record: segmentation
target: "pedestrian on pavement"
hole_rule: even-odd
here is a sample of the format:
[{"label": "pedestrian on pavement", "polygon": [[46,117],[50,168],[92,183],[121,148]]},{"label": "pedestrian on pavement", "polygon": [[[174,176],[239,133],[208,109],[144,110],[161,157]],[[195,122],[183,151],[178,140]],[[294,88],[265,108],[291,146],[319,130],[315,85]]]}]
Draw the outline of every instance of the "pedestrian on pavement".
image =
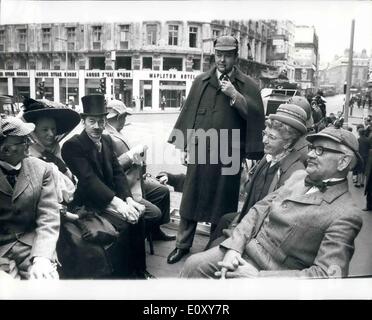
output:
[{"label": "pedestrian on pavement", "polygon": [[71,207],[79,208],[84,207],[89,212],[97,213],[106,220],[120,233],[119,238],[114,242],[118,250],[113,250],[110,255],[114,268],[114,275],[121,278],[146,278],[150,276],[146,270],[144,238],[144,225],[142,217],[144,206],[133,200],[128,182],[115,154],[111,136],[103,134],[106,124],[107,109],[104,96],[99,94],[93,94],[82,97],[83,111],[81,116],[84,127],[83,132],[74,136],[65,142],[62,148],[62,157],[71,171],[78,179],[77,187]]},{"label": "pedestrian on pavement", "polygon": [[173,241],[177,237],[168,235],[159,226],[170,222],[170,193],[168,188],[146,174],[146,164],[144,160],[147,146],[141,144],[131,147],[130,146],[122,131],[125,125],[126,117],[132,114],[131,110],[124,105],[124,103],[118,100],[110,100],[107,105],[107,109],[108,113],[107,118],[108,122],[106,126],[105,133],[110,134],[113,141],[113,148],[120,164],[126,175],[134,199],[145,206],[144,216],[146,227],[151,234],[153,240]]},{"label": "pedestrian on pavement", "polygon": [[166,106],[166,100],[165,96],[162,96],[161,102],[160,107],[161,105],[161,110],[164,111]]},{"label": "pedestrian on pavement", "polygon": [[233,230],[232,236],[216,247],[189,257],[183,267],[180,277],[197,278],[244,278],[267,277],[312,277],[317,278],[348,277],[349,264],[354,252],[354,241],[362,226],[361,211],[354,202],[348,188],[347,175],[357,162],[358,154],[358,142],[354,135],[347,130],[328,127],[322,131],[309,136],[309,159],[307,168],[294,173],[283,186],[255,204],[237,227]]},{"label": "pedestrian on pavement", "polygon": [[[215,56],[215,67],[197,77],[194,81],[176,124],[168,142],[172,143],[182,151],[186,151],[191,159],[196,161],[189,161],[183,191],[180,209],[180,222],[177,237],[176,247],[168,256],[168,263],[175,263],[188,253],[192,244],[198,222],[210,222],[212,233],[223,214],[237,211],[239,194],[241,161],[245,157],[258,160],[263,156],[263,148],[261,136],[264,125],[264,110],[259,89],[254,80],[241,72],[237,66],[239,42],[232,36],[221,36],[214,41]],[[222,162],[220,141],[229,155],[233,154],[235,158],[227,164]],[[211,132],[215,134],[216,139],[204,139],[206,145],[202,142],[203,138],[198,136],[196,132],[202,133]],[[237,170],[224,174],[227,168],[231,169],[233,165]],[[222,132],[227,133],[228,137],[224,141]],[[239,137],[232,138],[234,133],[239,132]]]},{"label": "pedestrian on pavement", "polygon": [[359,152],[359,153],[363,161],[358,162],[353,172],[356,176],[356,178],[355,187],[359,188],[360,187],[364,187],[365,174],[365,170],[368,159],[369,149],[369,144],[368,139],[365,135],[365,129],[364,129],[362,124],[359,125],[362,126],[357,129],[358,134]]},{"label": "pedestrian on pavement", "polygon": [[29,142],[29,135],[36,126],[32,123],[25,123],[21,119],[10,116],[1,116],[0,121],[0,257],[0,269],[8,274],[13,278],[28,279],[58,279],[56,247],[59,234],[60,219],[58,198],[53,177],[52,165],[36,158],[27,156],[27,150]]}]

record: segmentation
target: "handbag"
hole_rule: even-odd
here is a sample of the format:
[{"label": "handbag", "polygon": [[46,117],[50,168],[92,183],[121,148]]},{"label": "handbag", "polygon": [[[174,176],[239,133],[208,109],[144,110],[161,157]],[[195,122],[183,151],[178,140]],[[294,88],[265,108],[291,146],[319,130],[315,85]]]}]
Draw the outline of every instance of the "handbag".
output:
[{"label": "handbag", "polygon": [[83,239],[97,244],[104,245],[110,244],[116,240],[119,236],[119,232],[115,228],[108,220],[101,216],[93,209],[88,209],[84,206],[82,207],[77,207],[73,212],[78,215],[79,219],[74,221],[75,225],[81,230],[82,236]]}]

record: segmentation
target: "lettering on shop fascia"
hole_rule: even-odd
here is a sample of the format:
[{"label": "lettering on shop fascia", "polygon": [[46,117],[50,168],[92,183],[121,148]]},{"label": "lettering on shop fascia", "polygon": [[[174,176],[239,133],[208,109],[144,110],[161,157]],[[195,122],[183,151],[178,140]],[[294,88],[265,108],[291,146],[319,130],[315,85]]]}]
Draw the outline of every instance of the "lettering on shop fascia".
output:
[{"label": "lettering on shop fascia", "polygon": [[114,71],[116,72],[110,71],[88,71],[85,73],[85,77],[88,78],[100,78],[104,77],[113,78],[111,77],[115,76],[115,78],[123,78],[128,79],[132,78],[132,74],[131,72],[119,71]]},{"label": "lettering on shop fascia", "polygon": [[78,77],[77,72],[71,71],[36,71],[35,76],[38,78],[44,77],[47,78],[65,78],[66,76],[70,78],[76,78]]},{"label": "lettering on shop fascia", "polygon": [[0,77],[29,77],[29,72],[27,71],[0,71]]},{"label": "lettering on shop fascia", "polygon": [[196,75],[197,74],[189,73],[149,73],[149,78],[152,79],[178,79],[185,80],[189,79],[191,80],[195,79]]}]

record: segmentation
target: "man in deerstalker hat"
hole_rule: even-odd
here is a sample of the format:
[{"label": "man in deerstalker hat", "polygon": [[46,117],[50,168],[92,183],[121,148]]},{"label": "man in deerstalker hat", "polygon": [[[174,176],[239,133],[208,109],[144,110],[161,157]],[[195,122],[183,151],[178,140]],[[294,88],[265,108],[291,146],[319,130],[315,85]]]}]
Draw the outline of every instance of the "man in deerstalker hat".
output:
[{"label": "man in deerstalker hat", "polygon": [[56,245],[59,233],[60,222],[58,198],[54,182],[52,165],[36,158],[27,156],[28,137],[35,127],[33,123],[26,123],[15,117],[0,115],[0,271],[5,272],[14,278],[29,279],[58,279],[59,275],[56,269]]},{"label": "man in deerstalker hat", "polygon": [[[181,112],[168,141],[182,151],[186,151],[190,157],[196,160],[188,164],[180,210],[181,219],[177,236],[176,248],[168,255],[168,263],[175,263],[188,253],[194,238],[197,222],[210,222],[212,226],[212,231],[219,221],[221,216],[229,212],[236,212],[238,203],[240,179],[240,165],[243,158],[260,159],[263,154],[263,147],[261,139],[261,133],[264,128],[264,110],[259,89],[254,80],[241,72],[237,66],[239,44],[236,38],[232,36],[221,36],[214,41],[216,67],[196,77]],[[196,129],[200,132],[212,132],[217,133],[217,140],[212,144],[207,143],[203,144],[195,133]],[[221,158],[221,143],[228,155],[234,154],[234,160],[227,164]],[[226,174],[222,174],[225,168],[235,166],[236,162],[238,170]],[[223,133],[227,133],[227,140],[222,139]],[[239,132],[239,137],[232,137],[235,132]],[[217,159],[217,163],[209,160]]]},{"label": "man in deerstalker hat", "polygon": [[134,201],[125,175],[115,155],[111,137],[103,134],[106,124],[106,103],[103,95],[93,94],[82,97],[83,109],[81,116],[84,127],[83,133],[74,136],[63,144],[62,151],[62,157],[67,165],[78,180],[77,188],[74,196],[73,205],[80,206],[84,205],[87,209],[100,210],[100,215],[107,219],[120,233],[118,242],[121,248],[125,247],[124,252],[117,251],[122,255],[122,259],[114,259],[120,264],[116,268],[116,275],[123,277],[132,277],[147,278],[149,275],[146,270],[144,240],[144,225],[141,216],[145,207]]}]

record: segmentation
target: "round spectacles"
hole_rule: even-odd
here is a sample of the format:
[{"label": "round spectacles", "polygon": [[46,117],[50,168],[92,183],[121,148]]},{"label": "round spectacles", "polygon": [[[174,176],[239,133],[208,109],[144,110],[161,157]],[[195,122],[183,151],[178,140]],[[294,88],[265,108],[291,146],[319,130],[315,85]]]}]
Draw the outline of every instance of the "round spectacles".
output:
[{"label": "round spectacles", "polygon": [[276,140],[279,138],[275,136],[266,132],[264,129],[262,132],[262,137],[266,137],[271,140]]},{"label": "round spectacles", "polygon": [[23,145],[27,147],[30,145],[30,140],[28,139],[21,141],[17,143],[7,144],[5,146],[9,147]]},{"label": "round spectacles", "polygon": [[333,153],[337,153],[344,154],[344,152],[337,150],[329,148],[328,148],[321,146],[308,145],[308,151],[310,152],[314,150],[314,151],[317,156],[322,156],[325,151]]}]

